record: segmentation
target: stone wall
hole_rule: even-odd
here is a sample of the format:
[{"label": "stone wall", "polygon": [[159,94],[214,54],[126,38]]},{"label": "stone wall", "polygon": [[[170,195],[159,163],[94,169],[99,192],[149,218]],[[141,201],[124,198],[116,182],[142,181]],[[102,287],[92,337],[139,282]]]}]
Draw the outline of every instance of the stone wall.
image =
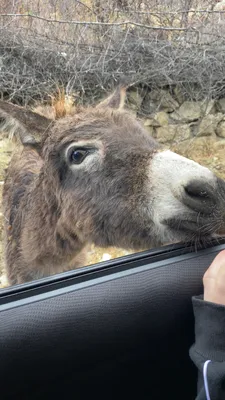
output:
[{"label": "stone wall", "polygon": [[161,89],[149,91],[144,93],[137,89],[133,89],[128,92],[128,105],[137,115],[144,119],[144,124],[150,135],[157,139],[161,143],[170,147],[176,145],[181,148],[187,144],[191,143],[192,147],[198,146],[204,143],[208,143],[216,148],[225,145],[225,98],[218,100],[186,101],[180,92],[174,88],[171,95],[171,90]]}]

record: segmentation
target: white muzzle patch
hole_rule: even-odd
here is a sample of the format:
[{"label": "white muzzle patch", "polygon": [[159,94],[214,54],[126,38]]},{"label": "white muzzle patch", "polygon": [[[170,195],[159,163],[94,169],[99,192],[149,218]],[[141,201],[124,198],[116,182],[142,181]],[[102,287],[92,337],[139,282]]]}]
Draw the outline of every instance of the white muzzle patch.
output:
[{"label": "white muzzle patch", "polygon": [[208,169],[202,166],[197,163],[168,150],[157,153],[151,161],[149,173],[149,180],[151,183],[151,208],[152,218],[155,228],[155,234],[158,239],[160,238],[161,243],[167,243],[176,240],[182,240],[182,233],[179,238],[174,238],[174,233],[162,222],[170,218],[172,218],[192,211],[182,202],[182,195],[184,192],[186,186],[192,181],[196,180],[202,182],[202,186],[204,187],[204,183],[216,188],[217,182],[215,175]]}]

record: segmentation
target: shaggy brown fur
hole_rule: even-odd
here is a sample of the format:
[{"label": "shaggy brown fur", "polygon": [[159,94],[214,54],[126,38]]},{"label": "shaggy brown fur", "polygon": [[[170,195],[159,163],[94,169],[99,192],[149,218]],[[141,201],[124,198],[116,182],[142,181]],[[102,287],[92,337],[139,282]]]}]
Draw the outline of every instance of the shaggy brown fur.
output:
[{"label": "shaggy brown fur", "polygon": [[[3,197],[3,203],[5,219],[6,245],[6,262],[8,278],[11,284],[20,283],[61,271],[64,271],[84,265],[84,249],[87,243],[94,241],[101,245],[117,245],[132,246],[132,240],[121,240],[116,237],[117,224],[121,224],[125,221],[114,221],[112,232],[109,231],[105,208],[99,193],[113,190],[111,186],[107,189],[107,182],[111,181],[110,176],[121,168],[121,173],[127,164],[128,150],[125,143],[129,140],[131,145],[137,146],[138,131],[139,131],[138,148],[143,151],[141,164],[146,164],[146,160],[149,156],[149,151],[145,150],[146,145],[151,146],[151,151],[156,146],[151,139],[144,135],[142,129],[129,114],[111,109],[102,104],[100,108],[84,110],[77,115],[58,121],[52,130],[43,135],[41,146],[41,155],[29,146],[13,157],[6,175]],[[62,151],[70,142],[81,140],[98,140],[112,147],[112,151],[124,147],[116,165],[110,165],[110,153],[108,161],[100,175],[93,169],[82,176],[73,176],[69,170],[62,156]],[[126,201],[130,193],[130,202],[125,205],[127,211],[133,207],[136,201],[132,195],[134,191],[142,196],[144,173],[142,169],[135,174],[137,160],[141,155],[133,154],[133,165],[128,175],[137,175],[130,189],[125,177],[123,184],[123,195]],[[115,192],[114,197],[109,205],[109,209],[117,207],[118,197]],[[93,208],[93,198],[98,193],[98,209]],[[137,238],[137,244],[133,247],[138,247],[143,243]],[[120,230],[125,234],[125,227]],[[106,181],[102,187],[102,180]],[[121,182],[116,182],[118,187]]]}]

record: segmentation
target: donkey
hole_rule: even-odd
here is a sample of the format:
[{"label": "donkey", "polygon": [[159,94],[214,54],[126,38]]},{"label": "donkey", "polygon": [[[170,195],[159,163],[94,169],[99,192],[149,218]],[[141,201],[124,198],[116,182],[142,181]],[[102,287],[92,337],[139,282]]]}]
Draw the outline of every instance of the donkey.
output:
[{"label": "donkey", "polygon": [[[41,141],[37,142],[26,128],[26,119],[21,109],[11,104],[12,114],[2,102],[0,108],[5,114],[10,113],[23,126],[22,135],[23,149],[13,157],[7,170],[3,193],[3,209],[5,220],[5,252],[7,276],[10,284],[18,284],[85,265],[85,254],[90,243],[103,247],[114,246],[138,250],[177,241],[195,241],[202,238],[209,239],[220,229],[223,223],[223,210],[225,183],[206,168],[168,150],[163,150],[155,140],[149,136],[140,122],[124,108],[125,88],[118,88],[111,96],[97,106],[84,109],[73,115],[57,121],[43,120],[43,129]],[[30,120],[35,121],[35,112],[27,120],[28,129]]]}]

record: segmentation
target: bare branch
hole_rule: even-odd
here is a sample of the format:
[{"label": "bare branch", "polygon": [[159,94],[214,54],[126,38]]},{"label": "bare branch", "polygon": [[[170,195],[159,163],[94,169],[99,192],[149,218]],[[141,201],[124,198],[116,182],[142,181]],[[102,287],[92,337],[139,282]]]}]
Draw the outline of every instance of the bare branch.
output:
[{"label": "bare branch", "polygon": [[52,19],[48,19],[37,15],[25,14],[0,14],[0,17],[23,17],[41,20],[46,22],[63,24],[82,25],[86,26],[90,25],[97,26],[110,26],[114,27],[129,26],[134,26],[142,28],[154,30],[175,31],[186,31],[192,29],[191,27],[189,28],[179,28],[163,26],[152,26],[144,24],[129,20],[121,22],[104,22],[86,21],[64,20]]},{"label": "bare branch", "polygon": [[[115,9],[116,12],[125,14],[130,14],[149,15],[179,15],[187,13],[185,10],[169,11],[147,11],[131,10],[127,10],[129,11],[123,10]],[[189,9],[191,10],[187,11],[192,14],[224,14],[225,12],[225,11],[221,10],[213,10]]]},{"label": "bare branch", "polygon": [[88,6],[82,2],[78,0],[74,0],[77,1],[75,2],[87,9],[92,13],[96,14],[93,9],[92,9]]}]

